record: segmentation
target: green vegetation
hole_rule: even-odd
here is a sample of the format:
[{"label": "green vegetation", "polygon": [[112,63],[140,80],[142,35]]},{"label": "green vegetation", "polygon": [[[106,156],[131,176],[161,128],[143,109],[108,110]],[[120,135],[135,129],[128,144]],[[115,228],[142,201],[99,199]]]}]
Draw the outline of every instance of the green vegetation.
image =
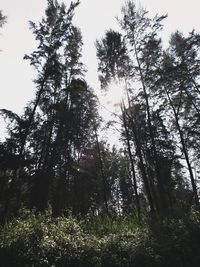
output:
[{"label": "green vegetation", "polygon": [[135,222],[131,216],[125,217],[111,218],[107,216],[97,216],[87,217],[83,219],[77,219],[71,216],[67,218],[63,217],[54,218],[50,211],[37,215],[32,212],[25,211],[20,217],[1,227],[0,232],[0,251],[1,267],[16,266],[14,267],[29,266],[39,267],[42,266],[61,266],[66,267],[89,266],[93,267],[97,266],[114,267],[122,266],[143,267],[147,266],[160,267],[195,267],[199,266],[200,254],[200,214],[196,212],[191,212],[186,218],[166,219],[161,220],[155,219],[143,219],[142,223]]},{"label": "green vegetation", "polygon": [[[0,145],[0,266],[5,267],[60,267],[198,267],[200,262],[200,234],[199,191],[200,141],[200,35],[194,31],[185,36],[178,31],[172,34],[167,49],[163,47],[160,33],[166,16],[148,18],[148,12],[141,8],[137,9],[133,1],[127,1],[118,20],[121,31],[108,30],[102,39],[96,41],[99,76],[102,89],[108,89],[113,82],[118,82],[126,96],[121,101],[113,120],[105,123],[98,113],[98,99],[93,90],[84,78],[85,68],[81,61],[82,41],[81,31],[73,24],[73,16],[80,1],[72,2],[68,7],[56,0],[48,0],[45,14],[41,21],[30,25],[38,45],[35,51],[24,57],[38,71],[34,81],[35,89],[35,98],[25,107],[23,115],[19,115],[10,110],[0,109],[0,114],[7,123],[8,136]],[[115,127],[120,133],[120,147],[111,147],[101,136],[110,127]],[[0,13],[0,28],[6,22],[6,18]]]}]

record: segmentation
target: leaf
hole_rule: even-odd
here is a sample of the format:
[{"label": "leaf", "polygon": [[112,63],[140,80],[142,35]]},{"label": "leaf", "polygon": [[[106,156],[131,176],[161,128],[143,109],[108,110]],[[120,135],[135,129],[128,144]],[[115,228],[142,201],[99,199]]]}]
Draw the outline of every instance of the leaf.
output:
[{"label": "leaf", "polygon": [[21,120],[19,116],[15,113],[9,110],[5,109],[0,109],[0,115],[4,117],[6,120],[7,118],[10,119],[11,122],[15,121],[14,120],[19,123]]}]

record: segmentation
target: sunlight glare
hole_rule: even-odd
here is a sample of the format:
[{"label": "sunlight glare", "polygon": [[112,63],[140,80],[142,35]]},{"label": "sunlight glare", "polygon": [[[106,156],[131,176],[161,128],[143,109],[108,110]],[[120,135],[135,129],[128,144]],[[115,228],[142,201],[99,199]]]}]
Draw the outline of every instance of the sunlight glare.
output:
[{"label": "sunlight glare", "polygon": [[109,105],[113,105],[114,106],[120,104],[124,96],[124,85],[121,83],[114,81],[108,86],[108,89],[105,95],[105,99],[107,104]]}]

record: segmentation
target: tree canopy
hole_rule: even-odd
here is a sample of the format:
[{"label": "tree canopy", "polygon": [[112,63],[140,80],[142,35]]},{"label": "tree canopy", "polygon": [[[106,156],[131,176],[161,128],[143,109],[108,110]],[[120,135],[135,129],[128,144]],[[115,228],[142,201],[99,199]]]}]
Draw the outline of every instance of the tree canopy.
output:
[{"label": "tree canopy", "polygon": [[[33,99],[25,106],[22,115],[1,107],[0,114],[7,124],[7,134],[5,140],[0,142],[0,265],[5,266],[84,266],[152,266],[165,267],[172,266],[195,267],[199,266],[199,240],[200,234],[199,219],[200,127],[200,34],[194,30],[186,35],[178,31],[171,34],[168,45],[163,46],[161,35],[166,15],[157,15],[152,18],[146,10],[137,7],[133,1],[129,0],[123,5],[121,15],[117,20],[119,24],[119,30],[108,29],[102,38],[95,41],[98,64],[98,72],[101,89],[108,92],[114,81],[118,83],[124,93],[111,121],[106,122],[99,112],[99,100],[96,94],[97,88],[91,88],[85,77],[86,68],[81,59],[83,42],[81,30],[74,23],[74,15],[80,1],[71,2],[67,5],[56,0],[48,0],[44,16],[38,23],[30,22],[30,27],[37,42],[36,50],[23,56],[37,72],[34,82],[35,91]],[[117,145],[111,146],[111,126],[121,134]],[[0,10],[0,28],[6,23],[6,18]]]}]

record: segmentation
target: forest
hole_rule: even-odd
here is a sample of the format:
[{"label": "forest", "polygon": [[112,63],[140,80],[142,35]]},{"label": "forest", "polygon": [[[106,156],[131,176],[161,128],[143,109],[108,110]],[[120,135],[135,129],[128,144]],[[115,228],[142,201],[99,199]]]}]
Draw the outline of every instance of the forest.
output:
[{"label": "forest", "polygon": [[[118,112],[113,114],[113,120],[107,121],[99,114],[99,103],[95,88],[91,88],[85,78],[86,67],[81,60],[83,43],[81,31],[73,22],[73,18],[80,1],[71,2],[68,6],[56,0],[47,0],[47,7],[40,23],[30,22],[30,28],[37,43],[37,50],[23,56],[37,73],[34,82],[35,96],[24,108],[23,115],[1,107],[0,114],[7,124],[7,135],[4,141],[0,141],[0,266],[5,267],[41,266],[62,267],[116,267],[120,266],[145,267],[198,267],[200,260],[200,213],[199,209],[200,163],[200,34],[194,30],[185,35],[178,31],[171,34],[167,46],[161,38],[166,15],[150,17],[149,12],[142,8],[138,8],[132,0],[126,1],[118,18],[119,32],[109,28],[95,44],[101,90],[108,92],[113,81],[120,85],[124,93],[118,106]],[[112,146],[101,136],[105,128],[109,134],[109,128],[113,128],[120,133],[119,145]],[[8,21],[2,9],[0,13],[0,29]]]}]

